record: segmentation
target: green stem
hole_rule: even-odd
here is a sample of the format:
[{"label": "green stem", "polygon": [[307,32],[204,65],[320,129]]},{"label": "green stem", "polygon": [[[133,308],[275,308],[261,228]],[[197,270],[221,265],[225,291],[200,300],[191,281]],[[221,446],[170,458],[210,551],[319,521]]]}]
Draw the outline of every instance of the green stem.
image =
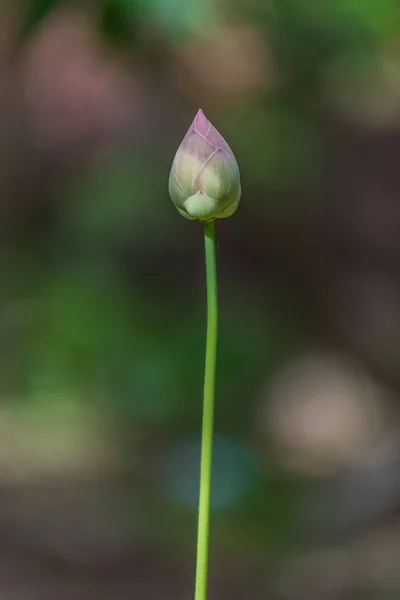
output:
[{"label": "green stem", "polygon": [[210,506],[212,463],[213,425],[217,343],[218,314],[217,295],[217,279],[215,241],[215,222],[204,224],[207,293],[207,327],[203,408],[200,478],[200,487],[198,525],[196,573],[195,590],[195,600],[207,600],[208,559],[209,537]]}]

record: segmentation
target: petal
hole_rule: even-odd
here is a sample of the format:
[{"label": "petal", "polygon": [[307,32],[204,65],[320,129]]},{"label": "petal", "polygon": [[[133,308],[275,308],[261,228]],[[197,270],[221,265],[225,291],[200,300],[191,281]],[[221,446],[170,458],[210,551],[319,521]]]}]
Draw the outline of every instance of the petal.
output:
[{"label": "petal", "polygon": [[217,149],[221,149],[223,150],[233,157],[235,157],[230,147],[226,141],[223,137],[210,122],[210,127],[207,136],[208,141]]},{"label": "petal", "polygon": [[198,174],[194,183],[195,190],[202,190],[209,196],[220,202],[225,203],[226,200],[231,203],[236,202],[240,194],[240,177],[238,167],[235,159],[219,148],[210,158]]},{"label": "petal", "polygon": [[187,219],[191,220],[195,220],[195,217],[190,216],[185,210],[176,206],[177,209],[180,214]]},{"label": "petal", "polygon": [[202,110],[200,109],[196,115],[196,116],[193,122],[193,126],[194,130],[207,139],[207,135],[211,126],[211,124],[205,116]]},{"label": "petal", "polygon": [[184,190],[190,195],[194,194],[193,185],[194,181],[202,166],[207,160],[214,150],[209,142],[195,131],[192,131],[187,134],[179,147],[174,160],[173,167],[175,174]]},{"label": "petal", "polygon": [[208,196],[203,191],[199,191],[198,193],[192,196],[185,201],[184,206],[185,209],[190,216],[197,219],[206,219],[213,218],[218,210],[218,203],[215,199]]},{"label": "petal", "polygon": [[186,134],[187,135],[193,131],[195,131],[205,138],[209,130],[210,124],[209,120],[205,116],[201,108],[197,113],[190,126]]},{"label": "petal", "polygon": [[225,218],[231,216],[237,209],[239,204],[240,198],[240,191],[239,194],[237,201],[233,203],[228,205],[218,213],[218,218]]},{"label": "petal", "polygon": [[173,202],[177,206],[182,207],[184,202],[189,195],[184,189],[175,173],[174,164],[171,169],[169,180],[169,194]]}]

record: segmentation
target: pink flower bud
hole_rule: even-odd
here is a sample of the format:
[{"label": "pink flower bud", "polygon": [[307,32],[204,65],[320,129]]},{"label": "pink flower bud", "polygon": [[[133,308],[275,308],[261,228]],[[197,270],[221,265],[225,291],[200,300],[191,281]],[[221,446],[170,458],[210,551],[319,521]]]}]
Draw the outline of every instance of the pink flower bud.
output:
[{"label": "pink flower bud", "polygon": [[208,120],[200,109],[177,151],[171,169],[169,181],[169,191],[171,199],[180,213],[186,218],[207,221],[230,216],[234,213],[239,203],[241,191],[239,168],[234,155],[226,141]]}]

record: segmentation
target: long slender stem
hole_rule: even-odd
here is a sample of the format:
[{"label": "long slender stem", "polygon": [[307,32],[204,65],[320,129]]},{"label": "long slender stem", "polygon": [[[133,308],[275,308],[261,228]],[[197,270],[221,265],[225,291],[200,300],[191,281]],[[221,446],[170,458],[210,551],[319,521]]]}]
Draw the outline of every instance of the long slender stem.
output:
[{"label": "long slender stem", "polygon": [[214,406],[216,363],[218,319],[217,282],[215,240],[215,222],[204,224],[207,297],[207,329],[205,367],[203,408],[201,454],[199,507],[198,522],[197,555],[195,591],[195,600],[207,600],[208,560],[209,538],[210,506],[211,485]]}]

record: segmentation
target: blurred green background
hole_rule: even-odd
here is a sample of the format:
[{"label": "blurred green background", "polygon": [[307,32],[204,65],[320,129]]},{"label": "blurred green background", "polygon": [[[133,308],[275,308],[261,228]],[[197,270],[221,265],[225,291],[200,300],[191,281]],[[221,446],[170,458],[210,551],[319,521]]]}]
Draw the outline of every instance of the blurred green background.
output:
[{"label": "blurred green background", "polygon": [[395,0],[104,0],[91,1],[22,0],[0,4],[0,596],[3,600],[188,600],[193,594],[205,324],[205,298],[202,225],[180,218],[168,196],[167,181],[174,153],[199,107],[230,143],[241,169],[243,193],[240,207],[233,218],[217,222],[220,299],[220,327],[210,565],[210,600],[392,600],[400,593],[400,420],[400,4]]}]

